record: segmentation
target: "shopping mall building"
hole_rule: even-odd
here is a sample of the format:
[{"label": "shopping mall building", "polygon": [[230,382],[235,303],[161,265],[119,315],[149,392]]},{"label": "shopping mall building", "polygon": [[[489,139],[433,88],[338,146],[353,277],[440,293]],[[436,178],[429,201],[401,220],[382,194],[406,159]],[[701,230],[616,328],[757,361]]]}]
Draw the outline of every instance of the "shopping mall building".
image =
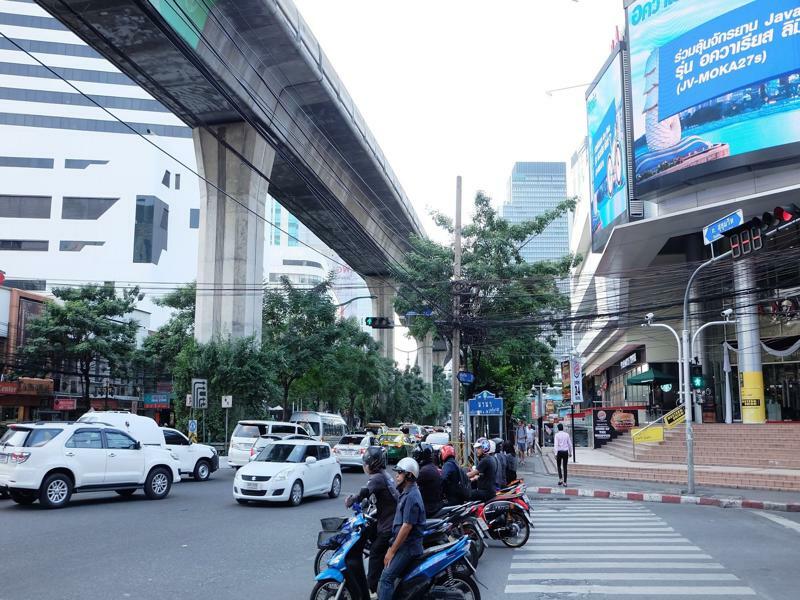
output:
[{"label": "shopping mall building", "polygon": [[[697,397],[704,421],[731,422],[800,421],[800,227],[790,226],[769,237],[763,230],[762,244],[748,244],[746,229],[742,257],[726,256],[731,240],[704,228],[729,215],[728,225],[751,219],[800,202],[800,39],[795,23],[775,22],[770,0],[707,0],[703,3],[649,0],[626,1],[626,34],[587,92],[587,138],[571,159],[571,186],[580,199],[572,230],[571,250],[583,256],[571,278],[575,347],[582,363],[585,404],[599,406],[646,405],[654,417],[677,405],[679,344],[667,325],[681,334],[684,295],[691,273],[706,260],[720,257],[701,271],[689,291],[688,329],[693,336],[705,323],[726,321],[721,312],[732,308],[731,323],[711,325],[698,334],[691,356],[701,366],[703,378]],[[648,313],[654,326],[643,326]]]}]

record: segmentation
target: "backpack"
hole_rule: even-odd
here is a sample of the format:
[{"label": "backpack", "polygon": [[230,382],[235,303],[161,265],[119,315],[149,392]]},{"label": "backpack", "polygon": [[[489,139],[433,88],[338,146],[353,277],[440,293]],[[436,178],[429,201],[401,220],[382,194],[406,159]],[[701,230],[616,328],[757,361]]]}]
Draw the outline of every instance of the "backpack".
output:
[{"label": "backpack", "polygon": [[497,489],[501,489],[507,485],[506,478],[506,474],[507,464],[505,455],[501,453],[494,455],[494,458],[496,466],[495,484]]}]

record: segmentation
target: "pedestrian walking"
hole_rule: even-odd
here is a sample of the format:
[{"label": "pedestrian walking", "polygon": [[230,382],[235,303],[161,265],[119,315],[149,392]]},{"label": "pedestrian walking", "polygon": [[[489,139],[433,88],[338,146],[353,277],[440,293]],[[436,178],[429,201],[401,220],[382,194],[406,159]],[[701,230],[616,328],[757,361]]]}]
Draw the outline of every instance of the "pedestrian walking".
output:
[{"label": "pedestrian walking", "polygon": [[536,452],[535,435],[534,424],[530,423],[526,433],[526,444],[528,455],[532,457],[536,457]]},{"label": "pedestrian walking", "polygon": [[527,446],[527,432],[524,421],[520,420],[516,432],[516,436],[517,452],[519,456],[519,464],[524,466],[525,460],[524,462]]},{"label": "pedestrian walking", "polygon": [[572,456],[573,450],[572,441],[568,433],[564,431],[563,423],[557,424],[557,432],[554,438],[554,451],[556,455],[556,460],[558,471],[559,481],[557,485],[567,487],[567,471],[569,458]]}]

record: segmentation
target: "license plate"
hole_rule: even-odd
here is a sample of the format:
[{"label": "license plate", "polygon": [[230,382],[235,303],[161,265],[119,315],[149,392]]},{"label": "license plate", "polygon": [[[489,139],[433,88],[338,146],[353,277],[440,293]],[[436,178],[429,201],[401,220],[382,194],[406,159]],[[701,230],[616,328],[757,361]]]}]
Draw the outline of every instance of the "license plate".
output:
[{"label": "license plate", "polygon": [[243,489],[254,490],[258,489],[258,483],[252,482],[242,482],[242,487]]}]

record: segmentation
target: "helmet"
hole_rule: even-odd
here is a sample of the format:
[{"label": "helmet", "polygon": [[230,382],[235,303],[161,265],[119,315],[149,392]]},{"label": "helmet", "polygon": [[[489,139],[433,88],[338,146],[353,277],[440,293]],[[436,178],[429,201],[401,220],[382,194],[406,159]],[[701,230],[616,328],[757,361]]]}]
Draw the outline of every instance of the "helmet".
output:
[{"label": "helmet", "polygon": [[473,445],[474,448],[480,448],[484,454],[490,453],[490,443],[487,439],[482,437],[482,438],[477,439]]},{"label": "helmet", "polygon": [[444,445],[440,450],[440,455],[442,462],[446,461],[449,458],[455,456],[455,448],[451,445]]},{"label": "helmet", "polygon": [[406,473],[412,475],[416,479],[419,474],[419,465],[415,459],[407,457],[400,460],[394,468],[393,471],[401,473]]},{"label": "helmet", "polygon": [[432,444],[422,442],[417,445],[412,452],[412,458],[421,466],[432,462],[434,454]]},{"label": "helmet", "polygon": [[376,446],[369,446],[366,450],[362,458],[363,464],[368,467],[369,471],[373,473],[386,468],[386,452],[382,447]]},{"label": "helmet", "polygon": [[494,454],[496,451],[496,445],[494,441],[492,440],[488,440],[489,448],[489,452],[490,454]]}]

